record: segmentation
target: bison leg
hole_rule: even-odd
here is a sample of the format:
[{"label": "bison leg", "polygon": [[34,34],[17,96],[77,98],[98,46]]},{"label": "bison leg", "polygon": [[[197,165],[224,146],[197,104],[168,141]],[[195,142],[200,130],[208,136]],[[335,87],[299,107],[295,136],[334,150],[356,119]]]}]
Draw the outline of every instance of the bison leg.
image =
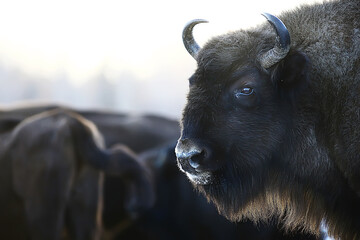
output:
[{"label": "bison leg", "polygon": [[[63,226],[65,207],[69,192],[71,176],[71,170],[56,167],[54,168],[44,161],[41,160],[49,159],[41,155],[37,155],[30,164],[19,164],[14,172],[16,190],[23,200],[25,209],[25,214],[28,227],[28,232],[32,239],[42,240],[48,239],[54,240],[59,239]],[[53,160],[57,157],[53,156]],[[21,159],[16,160],[21,161]]]},{"label": "bison leg", "polygon": [[101,224],[102,198],[103,174],[89,166],[83,166],[79,173],[79,174],[74,183],[68,204],[66,214],[66,223],[71,239],[81,240],[100,239]]},{"label": "bison leg", "polygon": [[49,189],[51,187],[46,185],[44,193],[37,196],[29,197],[25,199],[25,208],[29,231],[31,239],[39,239],[37,240],[46,239],[59,239],[62,229],[63,229],[64,213],[66,201],[62,196],[58,199],[58,193],[53,195],[51,193],[49,196],[49,192],[62,187],[56,187]]}]

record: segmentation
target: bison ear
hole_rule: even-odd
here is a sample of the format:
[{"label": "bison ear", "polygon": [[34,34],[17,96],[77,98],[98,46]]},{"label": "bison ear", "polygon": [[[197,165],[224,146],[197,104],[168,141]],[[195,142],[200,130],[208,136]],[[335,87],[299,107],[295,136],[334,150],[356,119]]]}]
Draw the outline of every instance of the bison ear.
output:
[{"label": "bison ear", "polygon": [[272,75],[272,79],[278,88],[282,96],[288,96],[293,103],[300,96],[308,85],[309,79],[309,73],[310,63],[308,57],[303,53],[297,51],[291,53],[285,58],[276,66]]}]

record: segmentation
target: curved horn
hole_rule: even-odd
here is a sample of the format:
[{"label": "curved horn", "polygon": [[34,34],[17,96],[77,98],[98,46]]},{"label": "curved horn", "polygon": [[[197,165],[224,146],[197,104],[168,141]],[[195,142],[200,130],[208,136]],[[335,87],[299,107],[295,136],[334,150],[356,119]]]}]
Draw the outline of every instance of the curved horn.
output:
[{"label": "curved horn", "polygon": [[283,59],[288,53],[290,49],[290,35],[286,27],[282,21],[273,15],[266,13],[261,14],[270,22],[272,26],[275,30],[277,34],[275,46],[267,52],[260,57],[260,62],[262,67],[266,69],[270,68],[271,67]]},{"label": "curved horn", "polygon": [[184,28],[182,35],[183,42],[185,47],[191,56],[196,59],[197,54],[200,49],[199,45],[198,45],[194,39],[192,32],[194,26],[200,23],[207,23],[208,21],[201,19],[195,19],[187,23],[187,24]]}]

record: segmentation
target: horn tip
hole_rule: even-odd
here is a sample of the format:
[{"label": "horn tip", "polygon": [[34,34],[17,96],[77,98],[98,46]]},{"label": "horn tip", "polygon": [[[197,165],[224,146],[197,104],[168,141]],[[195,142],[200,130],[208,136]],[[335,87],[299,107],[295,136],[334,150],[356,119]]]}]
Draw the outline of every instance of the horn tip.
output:
[{"label": "horn tip", "polygon": [[200,23],[206,23],[209,21],[202,19],[194,19],[187,23],[183,30],[182,36],[184,45],[187,50],[189,53],[191,55],[196,59],[197,54],[200,49],[199,45],[196,42],[193,37],[192,32],[194,26]]},{"label": "horn tip", "polygon": [[279,19],[275,16],[271,14],[266,12],[262,12],[261,15],[265,17],[272,25],[274,21],[282,21]]},{"label": "horn tip", "polygon": [[280,37],[281,41],[281,46],[285,48],[286,46],[287,48],[289,44],[290,46],[290,36],[288,31],[286,27],[282,21],[274,15],[264,12],[260,14],[265,17],[269,23],[273,26],[277,33]]},{"label": "horn tip", "polygon": [[266,18],[268,18],[272,15],[266,12],[263,12],[260,14]]},{"label": "horn tip", "polygon": [[191,25],[189,24],[194,25],[201,23],[207,23],[210,21],[203,19],[194,19],[190,21],[189,21],[187,25]]}]

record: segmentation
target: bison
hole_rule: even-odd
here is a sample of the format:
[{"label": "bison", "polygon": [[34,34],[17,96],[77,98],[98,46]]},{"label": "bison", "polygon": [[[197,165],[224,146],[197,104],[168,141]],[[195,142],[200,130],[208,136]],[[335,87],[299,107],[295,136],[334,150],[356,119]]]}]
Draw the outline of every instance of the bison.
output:
[{"label": "bison", "polygon": [[149,175],[143,166],[136,160],[136,156],[128,149],[123,146],[118,146],[109,150],[105,150],[102,136],[94,124],[73,112],[58,109],[31,116],[18,123],[13,130],[8,124],[2,125],[0,139],[0,227],[1,237],[7,239],[60,239],[61,236],[72,239],[99,239],[101,228],[102,192],[103,173],[125,177],[132,180],[138,187],[132,189],[137,196],[136,201],[129,201],[127,204],[129,208],[149,207],[154,200],[151,182]]},{"label": "bison", "polygon": [[277,215],[289,229],[300,228],[318,235],[322,221],[328,226],[330,236],[343,239],[360,239],[360,29],[360,4],[358,0],[342,0],[302,6],[294,10],[285,12],[278,17],[263,13],[268,22],[254,28],[236,31],[212,38],[201,48],[196,42],[192,34],[193,27],[204,20],[193,20],[183,30],[183,40],[186,48],[197,62],[197,69],[189,79],[190,87],[181,122],[181,136],[176,147],[178,165],[198,190],[217,206],[218,211],[232,221],[248,218],[256,221]]}]

